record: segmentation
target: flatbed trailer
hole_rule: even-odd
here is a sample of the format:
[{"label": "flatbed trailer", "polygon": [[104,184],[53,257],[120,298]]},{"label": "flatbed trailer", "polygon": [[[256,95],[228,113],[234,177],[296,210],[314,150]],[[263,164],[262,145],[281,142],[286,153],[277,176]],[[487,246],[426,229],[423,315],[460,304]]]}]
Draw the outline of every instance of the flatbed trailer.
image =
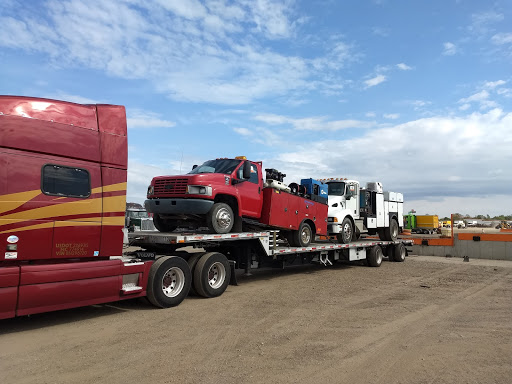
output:
[{"label": "flatbed trailer", "polygon": [[283,268],[288,265],[315,263],[327,267],[343,261],[349,262],[365,260],[369,267],[379,267],[386,256],[390,261],[403,262],[408,252],[407,246],[412,245],[412,240],[383,241],[376,239],[365,239],[347,244],[339,244],[328,239],[315,242],[306,247],[290,247],[280,236],[279,231],[264,231],[260,232],[232,233],[226,234],[190,233],[135,232],[129,234],[130,245],[141,247],[141,251],[132,251],[131,256],[143,259],[158,259],[164,256],[177,256],[187,260],[192,280],[191,285],[194,292],[204,297],[213,297],[221,295],[229,284],[237,285],[235,269],[243,269],[246,275],[250,275],[252,269],[266,267]]}]

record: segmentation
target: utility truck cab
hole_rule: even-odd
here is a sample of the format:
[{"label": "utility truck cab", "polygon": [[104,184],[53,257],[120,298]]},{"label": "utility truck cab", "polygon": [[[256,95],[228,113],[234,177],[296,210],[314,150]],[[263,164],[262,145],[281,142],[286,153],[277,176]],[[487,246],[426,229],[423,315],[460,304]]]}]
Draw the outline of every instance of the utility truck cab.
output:
[{"label": "utility truck cab", "polygon": [[403,225],[403,194],[393,192],[384,192],[380,182],[373,182],[367,183],[366,188],[362,190],[358,181],[338,178],[323,180],[328,186],[328,233],[336,237],[339,242],[346,244],[359,238],[362,233],[372,235],[378,234],[381,240],[395,241]]}]

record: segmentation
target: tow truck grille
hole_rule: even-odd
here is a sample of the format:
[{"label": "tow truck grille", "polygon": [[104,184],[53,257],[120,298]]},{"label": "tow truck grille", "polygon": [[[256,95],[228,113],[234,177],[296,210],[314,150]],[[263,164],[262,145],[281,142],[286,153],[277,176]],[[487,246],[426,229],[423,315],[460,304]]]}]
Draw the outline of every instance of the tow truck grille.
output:
[{"label": "tow truck grille", "polygon": [[167,179],[159,180],[155,181],[154,190],[154,195],[157,196],[165,197],[178,195],[186,193],[187,184],[188,180],[187,178],[179,178],[177,179]]}]

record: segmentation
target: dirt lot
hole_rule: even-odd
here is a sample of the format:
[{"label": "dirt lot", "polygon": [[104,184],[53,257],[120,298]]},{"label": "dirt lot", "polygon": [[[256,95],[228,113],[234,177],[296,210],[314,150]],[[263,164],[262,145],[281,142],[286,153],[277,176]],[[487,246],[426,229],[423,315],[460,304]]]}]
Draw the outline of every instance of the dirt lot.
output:
[{"label": "dirt lot", "polygon": [[512,262],[471,260],[413,257],[402,263],[384,262],[380,269],[353,265],[341,265],[328,269],[310,266],[278,271],[261,271],[251,277],[242,278],[239,287],[230,286],[221,297],[214,299],[189,298],[178,307],[167,310],[153,309],[144,299],[70,310],[0,321],[0,383],[352,383],[511,383],[512,372]]}]

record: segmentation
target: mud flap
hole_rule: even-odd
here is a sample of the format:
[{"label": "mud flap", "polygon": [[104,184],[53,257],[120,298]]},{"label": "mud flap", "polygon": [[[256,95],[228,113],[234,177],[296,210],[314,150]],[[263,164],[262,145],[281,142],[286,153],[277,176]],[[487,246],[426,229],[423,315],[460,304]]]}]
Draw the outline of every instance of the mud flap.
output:
[{"label": "mud flap", "polygon": [[236,269],[236,261],[230,260],[229,261],[231,271],[231,275],[229,284],[237,286],[238,284],[235,271]]}]

